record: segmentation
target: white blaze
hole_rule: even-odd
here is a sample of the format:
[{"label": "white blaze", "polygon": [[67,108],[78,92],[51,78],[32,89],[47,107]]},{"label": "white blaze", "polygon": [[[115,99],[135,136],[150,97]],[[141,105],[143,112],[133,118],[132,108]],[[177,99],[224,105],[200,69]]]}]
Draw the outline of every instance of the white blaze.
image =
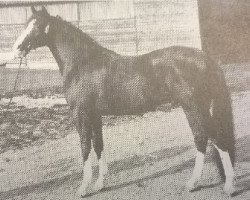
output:
[{"label": "white blaze", "polygon": [[31,20],[27,27],[17,39],[13,46],[13,48],[12,48],[15,55],[17,57],[19,56],[21,52],[20,53],[20,49],[18,49],[19,45],[21,45],[25,39],[32,31],[34,27],[34,25],[36,21],[36,19],[32,19],[34,20]]}]

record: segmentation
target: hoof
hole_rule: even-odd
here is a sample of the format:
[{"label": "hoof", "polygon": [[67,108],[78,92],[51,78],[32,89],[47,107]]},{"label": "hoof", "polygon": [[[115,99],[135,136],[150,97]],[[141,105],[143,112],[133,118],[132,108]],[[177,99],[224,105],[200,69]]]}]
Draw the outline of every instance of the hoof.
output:
[{"label": "hoof", "polygon": [[81,186],[81,188],[80,186],[77,192],[77,195],[80,197],[85,197],[87,194],[86,188],[85,188]]},{"label": "hoof", "polygon": [[103,189],[104,187],[103,180],[99,179],[98,179],[95,184],[93,188],[94,191],[97,192]]},{"label": "hoof", "polygon": [[192,179],[191,179],[187,182],[186,187],[186,188],[189,192],[195,189],[196,187],[196,181],[195,181]]},{"label": "hoof", "polygon": [[225,184],[224,188],[224,192],[229,196],[231,196],[235,191],[234,186],[231,184]]}]

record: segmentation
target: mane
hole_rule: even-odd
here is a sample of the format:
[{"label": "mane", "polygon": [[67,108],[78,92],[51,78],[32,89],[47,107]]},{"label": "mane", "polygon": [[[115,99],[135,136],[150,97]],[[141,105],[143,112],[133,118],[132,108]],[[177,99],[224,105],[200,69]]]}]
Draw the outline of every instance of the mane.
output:
[{"label": "mane", "polygon": [[105,51],[111,52],[116,54],[115,52],[108,49],[102,46],[90,36],[84,32],[79,28],[70,22],[67,21],[63,19],[59,16],[57,15],[56,17],[52,16],[51,15],[52,20],[56,20],[55,21],[63,26],[67,27],[66,30],[70,36],[71,35],[73,38],[74,36],[78,37],[80,36],[82,40],[83,40],[89,44],[91,44],[102,49],[103,50],[107,50]]}]

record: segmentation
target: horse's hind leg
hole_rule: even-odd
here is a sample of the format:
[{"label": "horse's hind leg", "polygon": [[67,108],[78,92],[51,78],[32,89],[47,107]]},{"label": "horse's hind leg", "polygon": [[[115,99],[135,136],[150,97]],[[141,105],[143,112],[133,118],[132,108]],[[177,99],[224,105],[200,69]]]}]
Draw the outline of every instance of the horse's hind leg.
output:
[{"label": "horse's hind leg", "polygon": [[218,145],[222,143],[222,142],[217,143],[216,145],[216,141],[214,146],[215,146],[219,153],[222,163],[225,174],[226,180],[224,187],[224,189],[225,193],[229,195],[233,193],[234,191],[233,181],[234,179],[234,171],[233,166],[228,152],[222,145]]},{"label": "horse's hind leg", "polygon": [[195,167],[194,168],[193,173],[190,179],[187,183],[186,186],[189,191],[193,190],[195,187],[196,183],[200,180],[204,163],[204,157],[206,150],[207,145],[208,137],[206,133],[204,120],[203,116],[200,112],[196,107],[197,106],[183,106],[183,108],[192,131],[194,136],[194,140],[197,151],[195,163]]},{"label": "horse's hind leg", "polygon": [[76,119],[75,117],[76,127],[80,137],[81,147],[83,159],[83,177],[81,185],[78,190],[78,194],[81,196],[85,196],[87,193],[87,188],[91,182],[92,180],[92,161],[90,153],[91,149],[91,128],[90,121],[86,118],[82,116],[80,115],[82,114],[77,114]]},{"label": "horse's hind leg", "polygon": [[93,138],[93,146],[98,159],[99,167],[99,175],[97,180],[94,186],[94,190],[97,191],[101,190],[104,186],[104,183],[105,173],[106,175],[108,170],[107,165],[104,150],[103,138],[102,129],[102,119],[101,115],[95,115],[93,118],[92,123],[93,135],[92,140]]}]

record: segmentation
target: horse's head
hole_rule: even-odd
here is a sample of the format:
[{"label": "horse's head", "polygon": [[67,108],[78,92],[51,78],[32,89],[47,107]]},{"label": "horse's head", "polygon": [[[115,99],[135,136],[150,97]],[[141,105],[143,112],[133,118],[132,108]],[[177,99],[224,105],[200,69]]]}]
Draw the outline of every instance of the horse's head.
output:
[{"label": "horse's head", "polygon": [[42,7],[42,9],[38,11],[32,6],[31,8],[32,12],[32,15],[27,22],[26,28],[18,38],[13,46],[13,50],[15,55],[15,57],[23,57],[27,55],[30,51],[30,50],[35,49],[39,47],[44,46],[47,44],[47,35],[49,31],[49,22],[50,16],[45,7]]}]

